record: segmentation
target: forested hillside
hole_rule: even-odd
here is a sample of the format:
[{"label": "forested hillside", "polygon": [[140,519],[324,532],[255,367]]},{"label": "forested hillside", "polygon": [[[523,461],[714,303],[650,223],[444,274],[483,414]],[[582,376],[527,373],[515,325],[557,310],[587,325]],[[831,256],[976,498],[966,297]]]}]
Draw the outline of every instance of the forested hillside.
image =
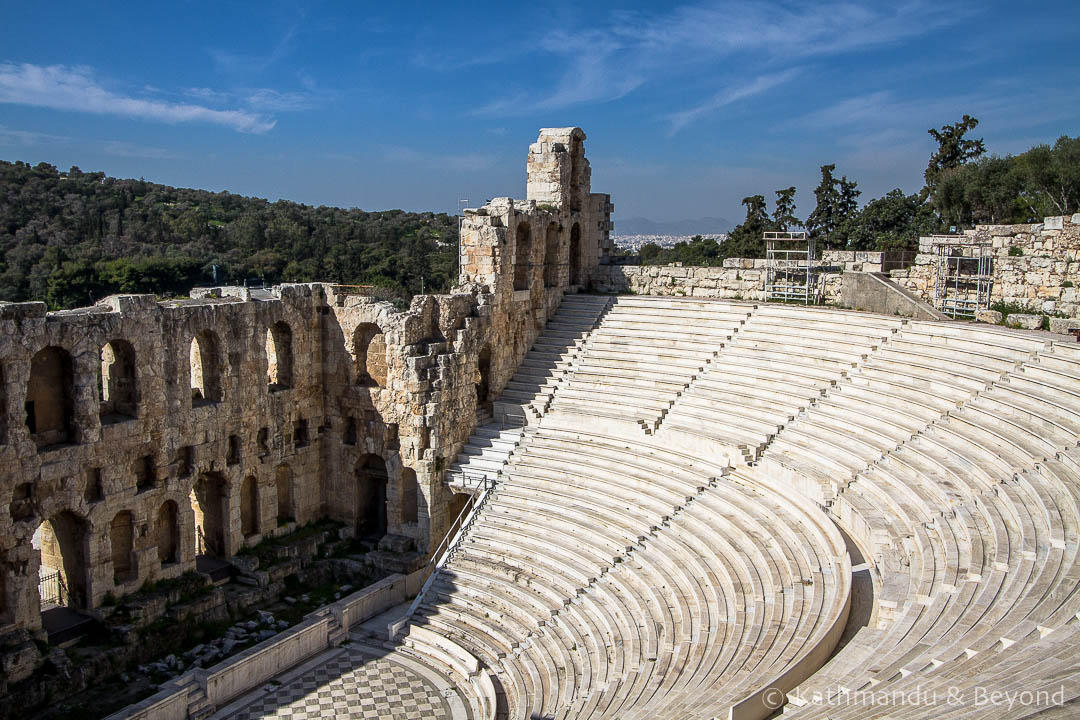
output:
[{"label": "forested hillside", "polygon": [[420,291],[422,277],[426,291],[446,291],[457,276],[457,218],[442,213],[375,212],[308,205],[166,186],[140,180],[117,179],[72,168],[65,173],[50,165],[0,162],[0,301],[45,300],[52,309],[87,305],[113,292],[183,295],[193,286],[217,283],[322,281],[377,285],[404,299]]}]

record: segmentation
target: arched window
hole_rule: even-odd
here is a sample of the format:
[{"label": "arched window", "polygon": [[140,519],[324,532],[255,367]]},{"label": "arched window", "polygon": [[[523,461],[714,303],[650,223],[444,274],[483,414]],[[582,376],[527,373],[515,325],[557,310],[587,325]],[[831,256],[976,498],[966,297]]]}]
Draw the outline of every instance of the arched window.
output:
[{"label": "arched window", "polygon": [[379,539],[387,533],[386,493],[387,481],[387,473],[384,461],[378,455],[368,454],[360,459],[356,467],[356,507],[355,514],[357,526],[357,536],[370,539]]},{"label": "arched window", "polygon": [[26,423],[38,448],[43,448],[75,442],[73,415],[73,373],[71,357],[66,350],[53,346],[40,351],[31,359],[31,372],[25,401]]},{"label": "arched window", "polygon": [[403,468],[401,472],[401,484],[400,523],[405,524],[416,524],[418,520],[418,506],[419,488],[416,473],[410,468]]},{"label": "arched window", "polygon": [[582,141],[580,137],[574,136],[571,140],[570,156],[571,160],[571,168],[569,205],[571,212],[580,212],[582,208],[582,203],[584,192],[585,175],[584,170],[584,150]]},{"label": "arched window", "polygon": [[531,273],[532,261],[531,257],[532,247],[532,240],[531,229],[528,223],[520,222],[517,227],[516,236],[514,266],[514,291],[528,290],[531,282]]},{"label": "arched window", "polygon": [[62,511],[45,522],[39,527],[32,540],[33,547],[40,551],[39,594],[41,606],[58,605],[84,609],[87,604],[87,525],[85,520],[68,511]]},{"label": "arched window", "polygon": [[157,514],[156,527],[157,552],[159,560],[162,565],[174,563],[178,561],[179,539],[178,508],[175,502],[168,500],[161,505]]},{"label": "arched window", "polygon": [[219,402],[223,399],[222,386],[222,367],[223,363],[219,342],[215,333],[209,330],[204,330],[193,337],[190,348],[190,375],[192,403],[193,407]]},{"label": "arched window", "polygon": [[259,507],[257,479],[253,476],[249,476],[244,479],[241,488],[240,508],[241,512],[241,532],[246,537],[250,537],[259,533]]},{"label": "arched window", "polygon": [[101,423],[106,424],[118,422],[136,417],[136,362],[134,349],[130,343],[124,340],[114,339],[101,348],[101,382],[99,394]]},{"label": "arched window", "polygon": [[119,584],[126,582],[135,578],[136,574],[135,564],[133,560],[134,525],[133,516],[130,511],[122,511],[116,514],[110,524],[110,536],[111,556],[113,567],[114,583]]},{"label": "arched window", "polygon": [[295,516],[291,469],[286,463],[278,466],[275,472],[275,479],[277,502],[277,517],[279,525],[292,521]]},{"label": "arched window", "polygon": [[200,475],[192,490],[191,501],[195,516],[196,536],[196,554],[225,557],[226,553],[227,524],[229,517],[227,483],[221,475],[214,473],[205,473]]},{"label": "arched window", "polygon": [[559,284],[559,235],[558,226],[555,222],[548,225],[546,236],[545,245],[544,268],[544,281],[545,287],[557,287]]},{"label": "arched window", "polygon": [[569,284],[577,286],[582,284],[582,280],[580,276],[580,257],[581,251],[580,228],[579,224],[575,222],[571,229],[569,252]]},{"label": "arched window", "polygon": [[7,443],[7,419],[8,411],[6,389],[3,367],[0,365],[0,445]]},{"label": "arched window", "polygon": [[268,328],[265,347],[268,364],[268,384],[271,392],[289,388],[293,386],[293,372],[292,335],[290,327],[284,321],[279,321]]},{"label": "arched window", "polygon": [[379,327],[372,323],[363,323],[354,331],[353,344],[356,367],[357,385],[382,388],[385,384],[387,375],[387,366],[385,336]]},{"label": "arched window", "polygon": [[490,344],[486,344],[481,350],[478,356],[477,363],[477,375],[474,382],[478,409],[484,408],[488,403],[491,390],[490,385],[490,377],[491,349]]}]

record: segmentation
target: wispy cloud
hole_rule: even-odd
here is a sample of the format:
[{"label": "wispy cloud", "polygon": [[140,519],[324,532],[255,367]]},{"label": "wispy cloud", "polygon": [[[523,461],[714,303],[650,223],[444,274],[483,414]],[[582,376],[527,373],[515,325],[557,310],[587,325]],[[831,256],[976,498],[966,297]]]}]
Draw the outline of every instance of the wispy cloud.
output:
[{"label": "wispy cloud", "polygon": [[308,92],[280,91],[268,88],[260,88],[249,93],[245,99],[245,104],[252,109],[271,112],[290,112],[310,109],[318,104],[316,96]]},{"label": "wispy cloud", "polygon": [[57,110],[121,116],[168,123],[211,123],[242,132],[259,133],[267,132],[274,127],[275,121],[257,113],[238,109],[219,110],[196,104],[171,102],[135,97],[108,90],[99,83],[88,68],[58,65],[44,66],[29,64],[0,63],[0,102],[50,108]]},{"label": "wispy cloud", "polygon": [[146,146],[124,141],[113,140],[105,143],[102,150],[106,155],[117,157],[168,160],[176,159],[180,156],[175,153],[164,148]]},{"label": "wispy cloud", "polygon": [[70,142],[71,138],[64,136],[9,128],[0,124],[0,146],[11,146],[15,145],[34,146],[50,143],[54,144]]},{"label": "wispy cloud", "polygon": [[472,113],[483,116],[517,115],[556,110],[584,103],[617,100],[644,86],[688,80],[698,86],[702,77],[714,77],[721,88],[705,101],[668,115],[673,132],[726,106],[759,95],[787,81],[812,58],[895,44],[962,21],[970,12],[944,4],[915,0],[891,9],[856,1],[798,6],[780,2],[716,2],[683,6],[662,14],[651,12],[614,12],[605,24],[569,32],[552,32],[546,28],[533,41],[517,43],[553,58],[559,73],[553,86],[542,92],[512,92]]},{"label": "wispy cloud", "polygon": [[497,160],[495,156],[483,153],[448,154],[424,152],[413,148],[402,146],[385,146],[382,150],[383,159],[389,163],[464,172],[473,172],[485,170],[494,166]]},{"label": "wispy cloud", "polygon": [[292,53],[298,32],[298,24],[289,28],[278,42],[268,53],[259,55],[233,53],[225,50],[213,48],[208,50],[211,57],[221,70],[235,74],[246,74],[263,72]]},{"label": "wispy cloud", "polygon": [[696,106],[669,115],[671,126],[668,134],[672,136],[688,124],[702,116],[716,112],[722,108],[742,100],[767,92],[773,88],[790,81],[800,74],[801,68],[792,68],[781,72],[761,75],[750,82],[723,89],[706,101]]}]

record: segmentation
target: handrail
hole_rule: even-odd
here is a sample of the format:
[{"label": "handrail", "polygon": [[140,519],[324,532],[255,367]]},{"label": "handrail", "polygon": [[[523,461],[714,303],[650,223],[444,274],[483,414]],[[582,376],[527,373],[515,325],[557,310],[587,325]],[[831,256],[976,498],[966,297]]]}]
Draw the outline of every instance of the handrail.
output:
[{"label": "handrail", "polygon": [[388,639],[392,641],[400,631],[411,619],[423,601],[439,570],[449,558],[491,495],[496,484],[494,480],[485,475],[483,479],[483,488],[480,494],[470,503],[463,508],[434,552],[426,567],[430,569],[428,577],[405,614],[398,620],[388,625]]}]

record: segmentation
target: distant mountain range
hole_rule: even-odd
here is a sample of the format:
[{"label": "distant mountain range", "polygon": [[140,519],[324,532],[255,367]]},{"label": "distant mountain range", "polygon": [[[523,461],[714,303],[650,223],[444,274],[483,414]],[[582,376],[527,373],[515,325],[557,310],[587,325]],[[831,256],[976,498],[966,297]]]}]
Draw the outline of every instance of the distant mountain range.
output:
[{"label": "distant mountain range", "polygon": [[734,225],[727,220],[719,217],[708,217],[670,221],[655,221],[642,217],[634,217],[623,219],[616,217],[614,235],[713,235],[728,232]]}]

